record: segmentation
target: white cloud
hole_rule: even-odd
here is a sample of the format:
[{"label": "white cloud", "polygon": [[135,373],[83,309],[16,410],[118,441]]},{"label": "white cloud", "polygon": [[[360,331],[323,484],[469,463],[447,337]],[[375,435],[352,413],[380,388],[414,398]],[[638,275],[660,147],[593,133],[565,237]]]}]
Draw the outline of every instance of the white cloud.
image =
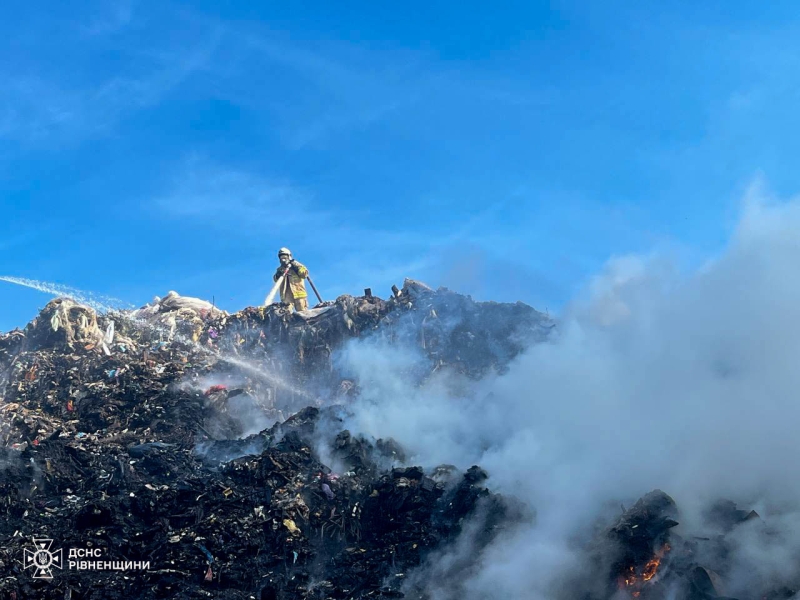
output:
[{"label": "white cloud", "polygon": [[311,193],[289,182],[222,165],[195,155],[185,160],[176,170],[167,186],[167,192],[153,200],[152,204],[166,215],[175,218],[197,220],[206,227],[232,229],[243,235],[263,235],[289,229],[311,229],[329,225],[333,218],[332,213],[321,209],[315,202]]}]

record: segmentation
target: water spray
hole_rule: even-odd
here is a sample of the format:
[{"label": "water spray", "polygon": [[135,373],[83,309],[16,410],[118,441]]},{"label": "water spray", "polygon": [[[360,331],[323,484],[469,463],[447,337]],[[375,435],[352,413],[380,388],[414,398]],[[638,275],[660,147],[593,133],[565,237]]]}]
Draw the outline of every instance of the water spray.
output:
[{"label": "water spray", "polygon": [[85,292],[71,287],[59,284],[23,278],[8,276],[0,276],[0,280],[50,294],[55,296],[68,297],[82,304],[89,306],[99,312],[105,313],[117,310],[131,309],[136,308],[129,303],[119,299],[89,292]]},{"label": "water spray", "polygon": [[288,272],[290,267],[288,267],[275,283],[266,298],[264,304],[266,306],[271,305],[277,293],[284,281]]},{"label": "water spray", "polygon": [[[160,334],[167,333],[166,328],[126,314],[122,311],[136,308],[130,303],[114,298],[83,291],[59,284],[29,279],[7,276],[0,276],[0,280],[33,289],[56,296],[68,297],[97,311],[105,314],[112,313],[138,329],[148,329]],[[234,357],[215,352],[199,343],[180,334],[172,334],[172,338],[205,354],[214,357],[218,360],[235,366],[247,372],[252,376],[264,380],[271,384],[306,398],[311,398],[310,394],[291,385],[281,378],[266,372],[259,366],[238,357]],[[273,297],[282,279],[274,287],[268,302]]]}]

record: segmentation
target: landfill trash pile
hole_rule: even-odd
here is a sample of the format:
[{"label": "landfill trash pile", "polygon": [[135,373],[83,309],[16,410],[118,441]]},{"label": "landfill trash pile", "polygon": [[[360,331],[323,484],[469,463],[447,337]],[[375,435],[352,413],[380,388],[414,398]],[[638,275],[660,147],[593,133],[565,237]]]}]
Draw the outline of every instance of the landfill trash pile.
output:
[{"label": "landfill trash pile", "polygon": [[[229,314],[204,301],[171,293],[136,311],[100,313],[65,298],[53,299],[25,329],[0,335],[0,500],[5,515],[0,526],[0,598],[106,599],[111,598],[235,598],[263,600],[298,598],[428,598],[424,580],[415,575],[430,557],[455,545],[468,527],[475,556],[515,526],[536,522],[523,502],[491,492],[491,475],[476,465],[462,473],[449,464],[426,470],[408,462],[404,449],[391,439],[368,439],[348,432],[344,422],[360,389],[338,369],[333,355],[350,339],[375,337],[415,348],[426,358],[419,382],[444,367],[476,379],[490,373],[501,373],[528,345],[545,341],[555,325],[548,317],[523,304],[478,303],[453,292],[408,280],[387,299],[344,296],[299,314],[280,304]],[[586,546],[587,568],[564,585],[562,596],[587,600],[613,598],[704,600],[724,598],[726,534],[761,518],[727,503],[715,506],[710,518],[724,530],[705,540],[682,540],[672,532],[679,514],[672,498],[656,490],[609,524]],[[454,565],[447,576],[461,580],[475,565]],[[790,598],[782,589],[765,598]]]},{"label": "landfill trash pile", "polygon": [[[100,314],[67,298],[53,299],[25,329],[0,336],[2,464],[0,490],[5,516],[0,527],[0,598],[340,598],[403,597],[407,574],[433,550],[454,541],[464,523],[476,517],[484,523],[486,545],[502,528],[506,512],[517,515],[518,505],[486,490],[486,475],[477,466],[463,474],[446,465],[429,473],[404,462],[403,450],[391,440],[367,440],[342,430],[340,413],[348,408],[335,402],[358,393],[353,383],[340,378],[332,364],[332,352],[347,340],[366,335],[411,336],[430,360],[430,372],[447,365],[470,374],[501,368],[524,347],[526,339],[542,339],[551,325],[543,315],[524,305],[480,304],[457,294],[410,282],[389,299],[343,297],[300,314],[279,305],[249,309],[230,315],[206,303],[172,293],[136,311]],[[33,578],[39,567],[32,538],[52,540],[52,549],[64,549],[59,563],[50,565],[52,579]],[[270,426],[253,431],[253,421],[241,422],[242,405]],[[320,445],[338,466],[338,473],[320,461]],[[103,569],[80,568],[87,557]]]}]

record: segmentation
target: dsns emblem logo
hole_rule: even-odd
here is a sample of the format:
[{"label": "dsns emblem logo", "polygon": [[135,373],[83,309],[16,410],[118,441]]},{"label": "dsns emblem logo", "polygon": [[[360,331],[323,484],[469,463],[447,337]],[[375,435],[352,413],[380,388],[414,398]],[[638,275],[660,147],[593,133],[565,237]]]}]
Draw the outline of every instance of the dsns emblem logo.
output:
[{"label": "dsns emblem logo", "polygon": [[38,579],[52,579],[52,566],[62,570],[62,550],[60,549],[53,551],[51,548],[53,543],[53,539],[38,539],[34,538],[33,541],[36,550],[24,549],[24,569],[33,568],[35,571],[32,577]]}]

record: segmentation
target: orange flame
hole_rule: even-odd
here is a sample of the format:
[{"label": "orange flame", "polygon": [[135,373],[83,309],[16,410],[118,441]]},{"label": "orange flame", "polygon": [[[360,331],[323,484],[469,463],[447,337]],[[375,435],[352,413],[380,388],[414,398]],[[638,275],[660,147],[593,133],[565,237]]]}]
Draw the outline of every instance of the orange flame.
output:
[{"label": "orange flame", "polygon": [[[664,557],[671,549],[669,544],[664,544],[644,566],[638,575],[634,566],[629,566],[625,574],[620,577],[620,588],[630,587],[640,588],[644,583],[652,580],[656,575]],[[634,598],[638,598],[641,593],[640,589],[631,592]]]}]

